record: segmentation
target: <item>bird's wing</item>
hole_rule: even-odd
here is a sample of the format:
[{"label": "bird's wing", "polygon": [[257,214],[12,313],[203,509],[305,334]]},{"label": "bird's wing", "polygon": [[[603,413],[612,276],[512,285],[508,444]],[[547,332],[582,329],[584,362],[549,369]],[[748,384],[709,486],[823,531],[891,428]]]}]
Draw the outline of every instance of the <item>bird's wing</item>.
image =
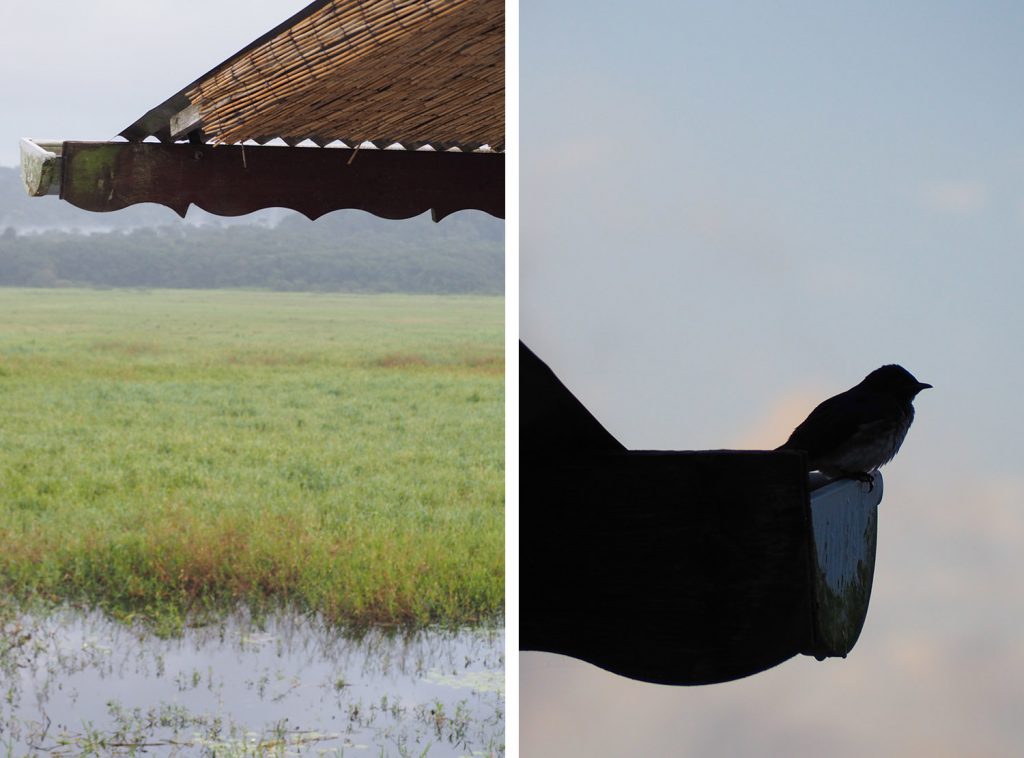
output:
[{"label": "bird's wing", "polygon": [[849,391],[824,401],[815,408],[807,418],[793,432],[781,449],[805,450],[811,458],[826,456],[866,429],[890,422],[897,410],[895,401],[877,393]]}]

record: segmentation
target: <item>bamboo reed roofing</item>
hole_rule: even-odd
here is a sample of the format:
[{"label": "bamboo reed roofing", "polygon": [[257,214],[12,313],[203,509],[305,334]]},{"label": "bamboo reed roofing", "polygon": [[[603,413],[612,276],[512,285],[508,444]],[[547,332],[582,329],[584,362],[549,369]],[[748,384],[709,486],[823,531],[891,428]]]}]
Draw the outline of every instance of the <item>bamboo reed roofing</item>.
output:
[{"label": "bamboo reed roofing", "polygon": [[351,148],[368,141],[381,148],[397,143],[411,150],[428,144],[437,149],[473,150],[485,145],[499,151],[504,149],[504,0],[318,0],[155,108],[120,134],[133,142],[153,135],[165,142],[188,137],[176,133],[171,120],[191,108],[190,130],[199,128],[205,140],[217,143],[266,142],[277,137],[292,145],[307,140],[321,146],[340,140]]}]

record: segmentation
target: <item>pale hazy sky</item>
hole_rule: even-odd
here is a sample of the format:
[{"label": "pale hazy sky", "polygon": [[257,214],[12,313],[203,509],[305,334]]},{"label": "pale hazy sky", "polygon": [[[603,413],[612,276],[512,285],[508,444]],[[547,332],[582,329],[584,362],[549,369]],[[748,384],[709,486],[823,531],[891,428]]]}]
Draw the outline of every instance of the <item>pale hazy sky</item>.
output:
[{"label": "pale hazy sky", "polygon": [[0,79],[3,89],[3,104],[0,108],[0,165],[17,165],[20,137],[69,140],[106,140],[237,51],[308,4],[309,0],[248,0],[244,3],[219,0],[92,0],[41,5],[32,2],[5,0],[0,17]]},{"label": "pale hazy sky", "polygon": [[745,681],[694,689],[640,685],[564,657],[527,653],[521,660],[521,737],[524,756],[688,755],[713,756],[1012,755],[1024,747],[1024,489],[1021,456],[1024,301],[1024,5],[1010,2],[819,3],[684,2],[589,3],[525,1],[520,6],[520,333],[620,440],[633,449],[774,448],[819,400],[851,386],[883,363],[898,362],[935,387],[917,398],[918,417],[898,458],[886,469],[874,594],[861,641],[846,661],[797,660]]}]

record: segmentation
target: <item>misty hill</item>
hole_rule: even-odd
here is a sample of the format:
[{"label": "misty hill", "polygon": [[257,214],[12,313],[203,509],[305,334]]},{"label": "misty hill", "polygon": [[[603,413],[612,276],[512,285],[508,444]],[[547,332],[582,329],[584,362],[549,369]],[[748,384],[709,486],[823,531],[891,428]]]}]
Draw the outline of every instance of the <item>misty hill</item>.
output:
[{"label": "misty hill", "polygon": [[502,293],[504,286],[504,222],[476,210],[457,213],[436,224],[426,215],[402,221],[383,220],[361,211],[337,211],[313,222],[292,211],[272,209],[229,220],[191,209],[185,222],[163,206],[142,205],[111,213],[87,213],[52,197],[30,198],[23,192],[18,168],[0,168],[0,286],[85,286],[207,288],[255,287],[288,290],[318,290],[359,292]]}]

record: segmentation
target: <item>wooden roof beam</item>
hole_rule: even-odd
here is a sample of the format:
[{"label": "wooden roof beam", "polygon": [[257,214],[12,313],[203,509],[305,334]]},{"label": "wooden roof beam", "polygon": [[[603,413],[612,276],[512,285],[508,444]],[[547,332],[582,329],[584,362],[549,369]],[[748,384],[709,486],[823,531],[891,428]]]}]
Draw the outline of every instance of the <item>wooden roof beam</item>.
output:
[{"label": "wooden roof beam", "polygon": [[170,137],[171,141],[184,139],[193,132],[201,128],[201,114],[198,106],[193,104],[176,113],[170,117]]},{"label": "wooden roof beam", "polygon": [[59,195],[62,163],[61,156],[63,143],[59,141],[23,138],[20,143],[21,169],[22,180],[27,193],[32,196]]},{"label": "wooden roof beam", "polygon": [[22,146],[23,179],[30,194],[57,194],[69,203],[90,211],[112,211],[142,202],[162,203],[183,217],[191,204],[218,215],[234,216],[269,207],[291,208],[313,219],[331,211],[348,208],[363,210],[385,218],[408,218],[430,211],[435,222],[458,210],[476,209],[504,219],[504,154],[452,154],[423,151],[234,145],[219,146],[172,143],[72,142],[55,143],[24,140]]}]

